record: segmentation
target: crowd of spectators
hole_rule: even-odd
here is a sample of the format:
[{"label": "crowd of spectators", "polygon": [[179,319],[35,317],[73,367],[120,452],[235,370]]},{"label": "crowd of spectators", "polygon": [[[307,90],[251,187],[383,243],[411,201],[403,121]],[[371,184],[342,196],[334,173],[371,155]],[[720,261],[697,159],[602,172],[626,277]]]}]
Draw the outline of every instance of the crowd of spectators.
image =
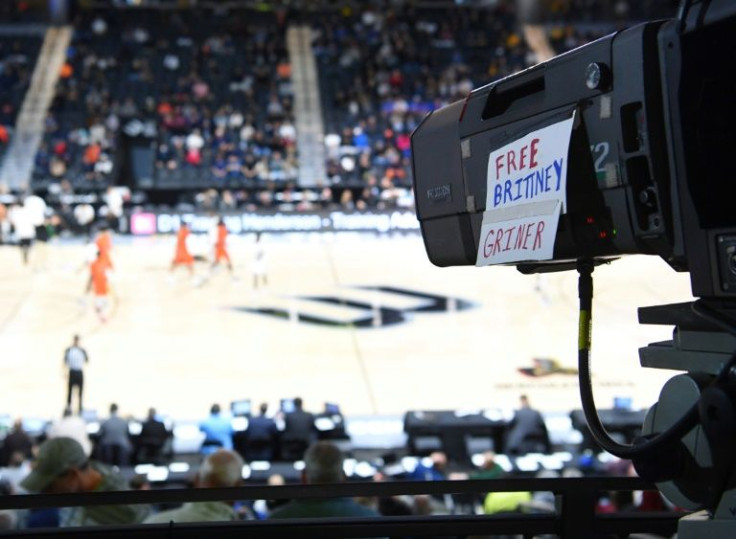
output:
[{"label": "crowd of spectators", "polygon": [[[38,438],[30,436],[19,419],[6,435],[0,453],[0,484],[4,495],[28,492],[56,493],[152,488],[155,481],[146,476],[124,473],[129,462],[165,464],[171,456],[162,459],[160,452],[142,455],[139,450],[147,443],[160,446],[171,439],[171,425],[166,425],[152,408],[132,439],[128,439],[129,420],[119,416],[113,403],[108,419],[103,420],[91,439],[81,417],[66,413]],[[185,503],[182,507],[121,505],[108,508],[58,509],[0,512],[0,529],[46,526],[103,525],[167,522],[220,521],[250,519],[343,516],[399,516],[443,514],[555,513],[554,496],[549,492],[497,492],[489,490],[472,494],[409,495],[316,500],[242,500],[235,502],[205,502]],[[298,454],[289,458],[305,463],[300,476],[290,474],[287,478],[277,469],[260,476],[259,482],[275,485],[298,482],[309,484],[337,483],[351,479],[379,481],[493,480],[520,476],[500,465],[498,456],[487,450],[474,468],[452,461],[441,451],[434,451],[424,458],[406,457],[401,464],[379,457],[372,459],[359,471],[350,450],[345,451],[337,440],[319,438],[313,426],[315,415],[303,410],[299,399],[294,399],[294,409],[276,414],[284,432],[302,440]],[[239,486],[245,482],[244,467],[262,459],[241,450],[234,441],[230,417],[215,404],[199,426],[205,436],[200,455],[187,480],[190,487],[207,488]],[[601,492],[597,512],[676,510],[657,493],[646,493],[641,498]],[[579,477],[587,473],[598,475],[635,475],[630,462],[614,459],[593,469],[583,457],[561,470],[541,470],[537,477]],[[251,416],[253,424],[264,418],[258,435],[271,436],[277,429],[275,418],[266,417],[264,406],[260,414]],[[353,458],[351,466],[347,466],[346,457]]]},{"label": "crowd of spectators", "polygon": [[92,189],[115,181],[121,163],[117,152],[126,137],[155,147],[153,187],[179,189],[203,188],[251,188],[270,182],[280,183],[297,180],[295,133],[293,122],[289,64],[284,43],[284,28],[276,14],[242,10],[132,10],[83,12],[74,23],[75,31],[47,122],[45,140],[37,156],[33,183],[37,189],[66,178],[76,188]]},{"label": "crowd of spectators", "polygon": [[[447,24],[462,11],[482,15],[482,10],[461,8],[421,9],[405,6],[382,10],[369,8],[328,12],[315,15],[312,23],[314,30],[313,50],[318,62],[326,130],[325,142],[327,179],[331,185],[346,187],[343,203],[349,206],[403,203],[411,185],[410,150],[410,134],[428,111],[466,96],[483,77],[461,61],[464,50],[453,41],[453,36],[469,30],[463,23],[454,28]],[[494,24],[505,26],[511,23],[500,18]]]},{"label": "crowd of spectators", "polygon": [[[499,2],[490,7],[452,6],[424,8],[403,4],[353,6],[319,13],[309,18],[314,30],[313,49],[318,62],[327,133],[325,138],[327,180],[333,189],[343,188],[340,202],[350,207],[381,205],[386,193],[406,193],[411,185],[410,135],[427,112],[465,97],[474,89],[533,65],[540,60],[524,38],[517,11],[518,2]],[[546,3],[546,33],[552,49],[558,54],[583,45],[634,20],[675,15],[676,1],[656,0],[643,3],[616,2],[614,6],[601,8],[600,3],[579,0]]]},{"label": "crowd of spectators", "polygon": [[15,120],[22,104],[22,99],[29,86],[36,59],[40,50],[42,41],[40,37],[20,36],[0,36],[0,165],[7,150],[15,125]]},{"label": "crowd of spectators", "polygon": [[[46,126],[47,135],[36,159],[35,185],[66,180],[77,188],[90,188],[116,181],[122,133],[150,138],[155,146],[153,186],[157,188],[230,190],[237,204],[269,205],[283,191],[299,191],[289,63],[285,47],[285,16],[281,12],[125,10],[110,17],[109,12],[84,12],[75,23],[75,34]],[[519,69],[532,62],[514,28],[513,12],[504,5],[494,10],[463,9],[419,10],[398,7],[384,13],[364,8],[353,13],[331,12],[314,16],[315,46],[325,98],[328,132],[325,138],[327,155],[325,187],[331,188],[331,201],[346,208],[385,207],[411,205],[409,135],[424,114],[439,105],[464,97],[476,84]],[[315,197],[306,192],[303,207]],[[487,64],[488,51],[495,51],[491,64]]]},{"label": "crowd of spectators", "polygon": [[[314,53],[318,61],[327,128],[325,143],[327,155],[327,176],[330,184],[354,187],[359,198],[364,195],[363,188],[407,188],[411,186],[410,135],[427,112],[465,97],[475,88],[533,65],[538,60],[525,41],[519,27],[513,3],[500,2],[494,8],[452,7],[424,9],[406,5],[380,9],[369,8],[326,12],[314,16]],[[558,53],[577,47],[613,28],[613,23],[593,29],[564,24],[551,28],[549,38]]]},{"label": "crowd of spectators", "polygon": [[36,155],[32,183],[35,190],[46,188],[50,184],[68,183],[76,188],[93,191],[114,182],[115,154],[121,122],[130,112],[126,105],[112,98],[110,93],[115,83],[106,77],[118,67],[114,55],[106,55],[102,50],[87,54],[78,41],[76,32],[67,52],[67,58],[61,69],[56,92],[44,124],[44,137]]},{"label": "crowd of spectators", "polygon": [[[151,172],[137,187],[153,192],[153,202],[225,210],[234,207],[304,210],[333,206],[350,209],[413,207],[409,135],[428,111],[465,97],[474,88],[530,66],[538,60],[521,31],[514,2],[500,2],[491,7],[450,6],[420,7],[404,3],[375,2],[292,11],[275,6],[268,10],[205,8],[186,10],[148,9],[81,11],[74,21],[74,35],[46,125],[46,135],[36,158],[34,190],[57,189],[63,184],[79,191],[102,190],[109,184],[139,176],[129,158],[131,145],[150,149]],[[311,25],[325,120],[326,175],[318,186],[300,187],[290,63],[284,33],[290,22]],[[642,7],[619,1],[602,24],[589,15],[595,7],[584,2],[551,2],[547,32],[552,48],[558,53],[575,48],[640,15],[670,9],[668,0],[651,1]]]}]

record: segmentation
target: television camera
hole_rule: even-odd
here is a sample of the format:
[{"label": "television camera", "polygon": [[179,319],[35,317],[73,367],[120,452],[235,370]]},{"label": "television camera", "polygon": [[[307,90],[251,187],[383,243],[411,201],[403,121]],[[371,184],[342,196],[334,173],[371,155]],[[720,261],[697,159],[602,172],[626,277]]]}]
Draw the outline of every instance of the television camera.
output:
[{"label": "television camera", "polygon": [[[736,172],[733,157],[736,146],[736,95],[730,82],[736,69],[736,5],[731,0],[685,1],[681,4],[677,19],[652,21],[610,35],[471,92],[466,99],[431,112],[411,135],[417,213],[428,257],[436,266],[514,264],[523,274],[576,269],[580,272],[580,354],[581,398],[591,432],[604,450],[632,461],[641,475],[656,481],[661,491],[679,507],[705,510],[712,531],[731,522],[736,501],[736,411],[733,368],[736,363]],[[640,442],[628,447],[612,441],[597,418],[590,381],[589,362],[593,267],[626,254],[660,255],[675,271],[689,272],[695,303],[639,308],[640,323],[674,324],[674,340],[650,345],[640,350],[641,366],[686,370],[665,384],[658,403],[649,410]],[[687,533],[688,522],[682,521],[681,533]]]}]

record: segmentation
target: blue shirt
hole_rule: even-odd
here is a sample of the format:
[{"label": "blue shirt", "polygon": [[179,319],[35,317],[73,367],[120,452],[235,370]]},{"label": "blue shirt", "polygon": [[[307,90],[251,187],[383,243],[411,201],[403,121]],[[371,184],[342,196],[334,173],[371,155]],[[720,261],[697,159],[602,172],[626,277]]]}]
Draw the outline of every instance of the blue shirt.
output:
[{"label": "blue shirt", "polygon": [[426,466],[420,462],[412,473],[407,474],[407,479],[421,481],[419,480],[440,481],[447,479],[443,473],[431,466]]},{"label": "blue shirt", "polygon": [[225,449],[233,449],[233,443],[232,439],[233,429],[231,423],[230,418],[219,414],[211,414],[207,419],[200,423],[199,427],[201,432],[205,433],[205,444],[202,448],[202,454],[208,454],[213,452],[220,448],[216,445],[209,444],[206,442],[219,442],[220,446]]}]

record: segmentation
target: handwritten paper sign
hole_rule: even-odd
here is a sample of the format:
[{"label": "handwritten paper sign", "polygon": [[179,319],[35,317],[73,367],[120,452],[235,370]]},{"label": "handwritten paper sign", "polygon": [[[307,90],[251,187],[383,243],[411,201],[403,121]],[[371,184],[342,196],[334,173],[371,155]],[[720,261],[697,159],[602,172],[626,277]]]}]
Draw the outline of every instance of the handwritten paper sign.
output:
[{"label": "handwritten paper sign", "polygon": [[481,238],[476,265],[480,266],[485,265],[509,263],[519,261],[544,260],[552,258],[552,254],[561,207],[561,201],[548,201],[516,207],[512,213],[507,210],[496,212],[491,221],[484,218],[481,230]]},{"label": "handwritten paper sign", "polygon": [[484,213],[476,265],[479,266],[537,260],[548,260],[553,258],[554,245],[560,214],[566,211],[567,158],[574,115],[565,120],[535,131],[490,153],[488,163],[486,209]]}]

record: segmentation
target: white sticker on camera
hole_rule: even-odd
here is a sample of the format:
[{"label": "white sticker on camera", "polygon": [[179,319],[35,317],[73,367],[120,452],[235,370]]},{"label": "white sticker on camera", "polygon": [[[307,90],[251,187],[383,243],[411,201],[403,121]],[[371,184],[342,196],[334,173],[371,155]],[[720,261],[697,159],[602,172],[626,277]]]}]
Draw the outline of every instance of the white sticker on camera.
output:
[{"label": "white sticker on camera", "polygon": [[490,153],[488,162],[487,181],[486,211],[517,206],[544,200],[561,200],[563,204],[563,214],[566,210],[566,192],[567,160],[574,115],[569,118],[531,133]]},{"label": "white sticker on camera", "polygon": [[494,212],[485,212],[481,232],[480,243],[477,256],[476,265],[480,266],[527,261],[549,260],[553,258],[554,245],[561,207],[561,201],[546,201],[526,205]]},{"label": "white sticker on camera", "polygon": [[568,153],[575,113],[569,118],[532,132],[490,153],[488,162],[486,208],[483,219],[476,265],[486,265],[552,259],[555,239],[560,214],[566,212],[566,190]]}]

